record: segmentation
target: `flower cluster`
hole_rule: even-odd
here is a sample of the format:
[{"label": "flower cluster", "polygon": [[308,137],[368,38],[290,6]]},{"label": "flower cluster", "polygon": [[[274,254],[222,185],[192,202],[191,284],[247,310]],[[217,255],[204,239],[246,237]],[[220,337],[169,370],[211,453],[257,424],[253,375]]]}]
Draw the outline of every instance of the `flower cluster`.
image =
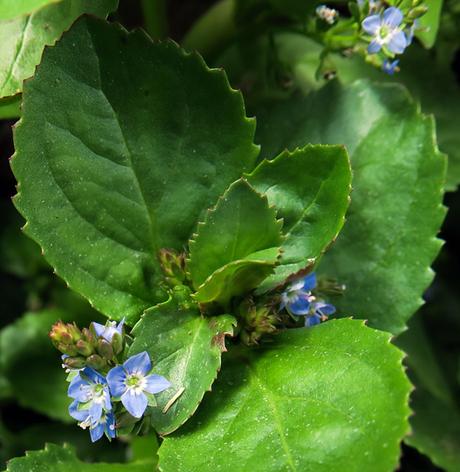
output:
[{"label": "flower cluster", "polygon": [[[49,334],[56,347],[62,352],[63,366],[70,375],[66,378],[70,382],[67,395],[73,400],[68,409],[70,416],[78,421],[79,427],[88,428],[93,442],[98,440],[105,434],[110,440],[116,436],[119,424],[134,426],[144,415],[149,407],[156,407],[154,395],[163,391],[171,386],[170,382],[163,377],[152,373],[152,365],[148,353],[144,351],[130,357],[122,363],[118,358],[123,355],[125,345],[123,320],[118,324],[110,321],[105,325],[93,322],[89,329],[80,330],[73,324],[56,323]],[[83,351],[76,348],[82,344],[82,338],[87,349]],[[101,361],[96,363],[99,367],[94,367],[96,355]]]},{"label": "flower cluster", "polygon": [[339,16],[339,14],[337,10],[330,8],[325,5],[319,5],[316,9],[316,14],[318,18],[324,21],[330,25],[334,24],[337,20]]},{"label": "flower cluster", "polygon": [[[367,5],[369,15],[364,18],[361,25],[364,33],[364,38],[368,43],[367,51],[369,55],[379,55],[379,62],[383,71],[391,75],[398,71],[399,60],[395,59],[395,55],[403,54],[405,50],[411,43],[416,29],[418,25],[416,17],[426,13],[426,7],[416,7],[408,11],[404,14],[401,9],[393,6],[383,9],[379,3],[374,2]],[[364,2],[357,2],[362,9],[366,6]]]},{"label": "flower cluster", "polygon": [[317,282],[315,272],[292,282],[281,295],[281,299],[280,310],[286,309],[290,315],[295,317],[302,316],[306,317],[304,323],[305,327],[311,327],[323,321],[327,320],[328,316],[335,313],[336,309],[333,305],[326,303],[313,294],[313,290],[317,287]]}]

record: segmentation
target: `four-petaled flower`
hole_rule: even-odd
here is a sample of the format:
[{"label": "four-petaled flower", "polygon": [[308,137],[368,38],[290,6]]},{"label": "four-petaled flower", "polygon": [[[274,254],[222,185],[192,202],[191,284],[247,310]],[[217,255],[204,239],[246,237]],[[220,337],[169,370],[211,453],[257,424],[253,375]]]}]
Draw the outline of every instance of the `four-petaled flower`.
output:
[{"label": "four-petaled flower", "polygon": [[311,292],[316,286],[316,277],[313,272],[305,277],[299,279],[291,283],[281,295],[281,303],[279,309],[286,309],[291,315],[300,316],[305,316],[305,327],[313,326],[327,319],[329,315],[333,314],[336,310],[334,306],[316,298]]},{"label": "four-petaled flower", "polygon": [[94,329],[97,336],[101,337],[110,343],[115,333],[118,333],[121,337],[125,318],[123,318],[117,325],[115,321],[110,321],[105,325],[100,324],[96,322],[92,323]]},{"label": "four-petaled flower", "polygon": [[110,438],[116,438],[115,418],[112,412],[103,412],[100,417],[95,422],[89,414],[88,410],[84,410],[79,408],[78,402],[74,401],[69,408],[70,415],[79,422],[78,425],[84,429],[89,428],[90,435],[92,443],[98,440],[105,434]]},{"label": "four-petaled flower", "polygon": [[73,378],[68,388],[68,396],[74,400],[69,408],[69,414],[76,419],[80,421],[81,415],[75,416],[75,411],[81,412],[85,412],[91,424],[96,424],[105,412],[111,411],[111,405],[109,389],[106,379],[100,374],[90,367],[86,367]]},{"label": "four-petaled flower", "polygon": [[399,60],[390,61],[389,59],[385,59],[382,65],[382,71],[390,75],[393,75],[399,68],[398,69]]},{"label": "four-petaled flower", "polygon": [[291,315],[307,315],[310,311],[310,304],[315,299],[311,292],[316,286],[316,276],[314,272],[304,277],[299,279],[290,284],[287,288],[281,295],[280,311],[285,308]]},{"label": "four-petaled flower", "polygon": [[156,394],[170,387],[170,382],[160,375],[153,374],[149,374],[152,368],[151,362],[147,353],[145,351],[131,357],[121,365],[115,367],[110,370],[107,376],[108,384],[113,397],[119,398],[128,412],[135,418],[140,418],[144,413],[148,404],[148,398],[146,394]]},{"label": "four-petaled flower", "polygon": [[403,53],[408,44],[407,38],[401,27],[403,16],[401,10],[395,7],[389,7],[383,11],[383,14],[374,14],[367,17],[363,20],[362,25],[365,32],[373,38],[368,47],[368,53],[373,54],[379,52],[384,47],[394,54],[399,54]]}]

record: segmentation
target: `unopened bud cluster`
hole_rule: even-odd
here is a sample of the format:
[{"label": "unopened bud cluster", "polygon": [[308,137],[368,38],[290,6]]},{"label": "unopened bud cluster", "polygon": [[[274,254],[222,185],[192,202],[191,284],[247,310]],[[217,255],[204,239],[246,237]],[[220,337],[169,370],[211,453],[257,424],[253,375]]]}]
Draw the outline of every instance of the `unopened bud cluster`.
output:
[{"label": "unopened bud cluster", "polygon": [[88,328],[79,329],[75,323],[66,323],[59,321],[53,325],[49,335],[54,345],[63,355],[63,362],[66,367],[70,369],[80,369],[86,366],[99,370],[107,368],[116,362],[116,356],[122,352],[124,345],[122,333],[123,323],[120,323],[118,328],[114,326],[114,322],[109,322],[109,325],[103,327],[102,336],[96,332],[98,328],[98,324],[94,323]]},{"label": "unopened bud cluster", "polygon": [[259,305],[255,304],[253,299],[249,296],[239,307],[239,313],[242,324],[242,328],[240,333],[240,337],[243,343],[249,346],[257,344],[262,336],[275,333],[277,330],[276,325],[278,321],[278,318],[276,313],[272,306]]},{"label": "unopened bud cluster", "polygon": [[171,249],[164,248],[160,250],[158,255],[160,263],[165,279],[167,283],[170,287],[174,287],[179,285],[183,285],[187,278],[185,268],[185,253],[179,253]]}]

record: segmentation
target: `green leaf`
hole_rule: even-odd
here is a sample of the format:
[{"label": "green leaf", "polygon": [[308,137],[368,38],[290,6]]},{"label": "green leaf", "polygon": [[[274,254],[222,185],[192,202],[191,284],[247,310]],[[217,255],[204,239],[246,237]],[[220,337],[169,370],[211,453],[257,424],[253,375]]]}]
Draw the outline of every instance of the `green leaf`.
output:
[{"label": "green leaf", "polygon": [[345,213],[348,207],[351,184],[351,168],[345,148],[338,146],[309,146],[292,152],[284,151],[275,159],[262,162],[247,178],[257,191],[266,195],[270,204],[277,208],[279,217],[284,219],[283,231],[286,236],[282,246],[282,256],[273,276],[263,282],[262,289],[270,289],[284,282],[287,277],[312,265],[337,236],[345,221]]},{"label": "green leaf", "polygon": [[251,254],[244,259],[232,262],[215,271],[198,289],[193,296],[196,301],[202,303],[218,302],[223,306],[228,306],[232,297],[244,294],[256,287],[268,276],[273,273],[275,265],[280,255],[280,248],[271,248]]},{"label": "green leaf", "polygon": [[[405,438],[405,442],[430,458],[432,462],[449,472],[456,472],[460,470],[460,410],[457,403],[455,392],[448,383],[449,376],[446,367],[449,363],[449,358],[440,349],[433,345],[434,335],[424,327],[429,309],[436,307],[436,312],[431,314],[437,323],[441,315],[448,330],[455,333],[457,326],[451,326],[444,314],[452,308],[455,314],[455,303],[452,307],[451,300],[446,303],[442,292],[436,291],[436,304],[429,305],[410,320],[409,329],[396,339],[396,343],[408,354],[407,361],[410,376],[413,380],[415,388],[411,400],[411,407],[414,412],[410,419],[412,433]],[[454,347],[457,347],[447,340],[447,336],[442,336],[447,346],[443,348],[455,359]]]},{"label": "green leaf", "polygon": [[197,233],[189,243],[190,251],[190,259],[187,264],[193,284],[197,288],[214,272],[229,263],[243,259],[253,253],[281,245],[281,230],[282,222],[276,219],[276,209],[269,206],[266,196],[259,195],[245,180],[239,180],[230,186],[218,201],[215,207],[207,212],[204,222],[198,224]]},{"label": "green leaf", "polygon": [[13,160],[13,170],[19,182],[19,192],[15,202],[28,221],[27,233],[40,243],[48,260],[71,287],[89,299],[98,310],[115,319],[126,317],[128,323],[134,323],[144,309],[164,300],[166,296],[158,287],[160,274],[156,254],[163,246],[182,250],[202,212],[209,208],[231,183],[253,167],[259,149],[253,144],[254,122],[245,117],[241,95],[230,89],[223,71],[209,70],[197,54],[187,54],[171,42],[153,43],[140,30],[129,34],[118,26],[89,17],[79,20],[55,47],[47,49],[35,77],[25,85],[23,106],[24,114],[15,134],[16,156]]},{"label": "green leaf", "polygon": [[415,33],[416,36],[426,48],[431,48],[435,43],[439,27],[441,15],[443,0],[424,0],[423,5],[428,8],[428,12],[418,19],[418,29]]},{"label": "green leaf", "polygon": [[[29,14],[22,15],[11,19],[0,20],[0,97],[14,95],[22,91],[24,80],[32,76],[46,45],[52,45],[73,22],[82,14],[87,13],[104,17],[118,6],[118,0],[63,0],[59,2],[53,2],[48,5]],[[33,2],[36,6],[43,2],[37,0]],[[22,6],[18,5],[18,12]]]},{"label": "green leaf", "polygon": [[449,472],[458,472],[460,469],[460,412],[458,407],[447,403],[430,393],[422,387],[416,387],[411,404],[415,413],[411,419],[411,425],[412,433],[406,437],[405,442],[430,458],[433,463]]},{"label": "green leaf", "polygon": [[62,0],[1,0],[0,5],[0,20],[6,20],[14,18],[18,16],[31,13],[36,10],[45,6],[52,3],[56,3]]},{"label": "green leaf", "polygon": [[27,452],[25,457],[15,458],[9,461],[5,472],[68,472],[72,471],[85,472],[151,472],[153,469],[153,461],[146,460],[124,464],[106,463],[86,463],[79,460],[75,454],[74,450],[69,444],[62,447],[52,444],[47,444],[44,450]]},{"label": "green leaf", "polygon": [[204,472],[218,469],[222,472],[240,470],[275,472],[283,470],[308,472],[337,471],[392,471],[396,467],[399,456],[399,442],[408,430],[408,400],[410,385],[401,366],[403,353],[390,344],[390,334],[366,328],[362,321],[344,319],[331,321],[311,329],[296,329],[285,331],[277,336],[274,341],[257,350],[243,351],[225,365],[212,393],[208,395],[193,419],[178,432],[164,440],[159,452],[161,470],[178,472],[196,470]]},{"label": "green leaf", "polygon": [[379,86],[360,81],[345,87],[335,82],[305,97],[297,96],[260,110],[257,114],[259,126],[258,140],[262,143],[262,156],[270,156],[286,148],[294,148],[306,142],[318,143],[345,144],[351,159],[353,174],[352,200],[345,227],[333,248],[322,260],[321,271],[347,286],[346,295],[336,301],[341,313],[369,319],[370,325],[395,333],[403,332],[406,322],[422,303],[421,295],[432,280],[431,265],[442,243],[436,237],[445,213],[441,203],[445,172],[445,157],[439,153],[436,145],[433,119],[421,114],[404,89],[398,86]]},{"label": "green leaf", "polygon": [[345,82],[351,82],[364,76],[376,80],[387,82],[393,82],[397,81],[405,85],[419,102],[420,101],[423,112],[434,114],[436,121],[436,130],[438,143],[441,151],[448,154],[448,167],[446,183],[446,190],[454,191],[460,182],[460,135],[455,117],[460,116],[460,87],[455,76],[452,65],[456,48],[452,46],[452,53],[445,55],[452,45],[444,43],[436,44],[435,51],[428,51],[415,43],[406,51],[400,65],[402,70],[396,75],[389,76],[363,62],[361,58],[346,59],[338,57],[333,58],[338,68],[338,77]]},{"label": "green leaf", "polygon": [[0,331],[0,370],[9,383],[13,397],[23,406],[47,415],[52,418],[66,422],[73,422],[67,411],[70,401],[67,395],[67,389],[68,385],[65,381],[66,375],[61,366],[60,354],[51,344],[48,333],[53,323],[58,320],[69,321],[74,320],[87,324],[93,319],[94,314],[89,310],[76,317],[75,313],[67,310],[49,309],[38,312],[26,314]]},{"label": "green leaf", "polygon": [[236,321],[232,316],[226,315],[209,318],[202,317],[195,303],[187,297],[182,298],[177,291],[170,300],[146,311],[133,330],[135,338],[129,352],[129,356],[144,351],[148,352],[153,364],[153,372],[163,376],[172,383],[171,387],[155,396],[159,406],[152,411],[152,423],[159,434],[169,434],[183,424],[194,412],[201,401],[205,392],[210,389],[220,367],[222,350],[225,350],[225,335],[231,335]]}]

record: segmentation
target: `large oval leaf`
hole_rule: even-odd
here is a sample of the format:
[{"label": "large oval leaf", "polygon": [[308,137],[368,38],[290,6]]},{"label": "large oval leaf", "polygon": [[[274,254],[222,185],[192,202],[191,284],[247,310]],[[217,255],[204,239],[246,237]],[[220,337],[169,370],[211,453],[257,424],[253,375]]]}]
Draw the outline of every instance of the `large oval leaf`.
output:
[{"label": "large oval leaf", "polygon": [[219,379],[193,419],[177,433],[165,439],[160,449],[160,467],[163,472],[202,471],[235,471],[274,472],[285,471],[314,472],[393,471],[399,456],[399,442],[408,430],[408,400],[410,385],[401,366],[403,353],[389,343],[390,334],[366,328],[362,321],[345,319],[331,321],[315,328],[290,330],[279,335],[274,342],[256,351],[247,351],[225,364]]},{"label": "large oval leaf", "polygon": [[309,141],[315,143],[345,144],[351,159],[353,174],[353,189],[347,222],[336,243],[323,259],[320,269],[329,276],[334,276],[347,287],[346,294],[336,302],[343,314],[368,318],[371,325],[396,333],[403,331],[407,320],[422,303],[421,295],[432,280],[431,265],[442,244],[436,237],[445,213],[442,204],[446,159],[437,149],[432,118],[422,115],[401,86],[376,86],[364,81],[345,87],[332,83],[320,90],[304,97],[295,96],[291,99],[260,110],[258,114],[258,138],[262,145],[262,156],[269,157],[286,148],[292,149]]},{"label": "large oval leaf", "polygon": [[24,115],[15,133],[16,156],[13,160],[13,170],[20,184],[16,204],[28,221],[27,231],[43,248],[48,260],[69,285],[89,299],[97,309],[114,318],[127,317],[128,323],[136,320],[143,309],[165,299],[165,295],[158,289],[159,271],[156,255],[159,248],[170,247],[180,250],[187,240],[201,212],[211,206],[230,183],[252,168],[258,151],[253,143],[254,123],[246,118],[241,95],[230,89],[224,72],[208,69],[199,56],[186,54],[171,42],[153,43],[140,31],[129,34],[118,26],[92,18],[80,19],[55,47],[47,49],[35,77],[24,87]]}]

